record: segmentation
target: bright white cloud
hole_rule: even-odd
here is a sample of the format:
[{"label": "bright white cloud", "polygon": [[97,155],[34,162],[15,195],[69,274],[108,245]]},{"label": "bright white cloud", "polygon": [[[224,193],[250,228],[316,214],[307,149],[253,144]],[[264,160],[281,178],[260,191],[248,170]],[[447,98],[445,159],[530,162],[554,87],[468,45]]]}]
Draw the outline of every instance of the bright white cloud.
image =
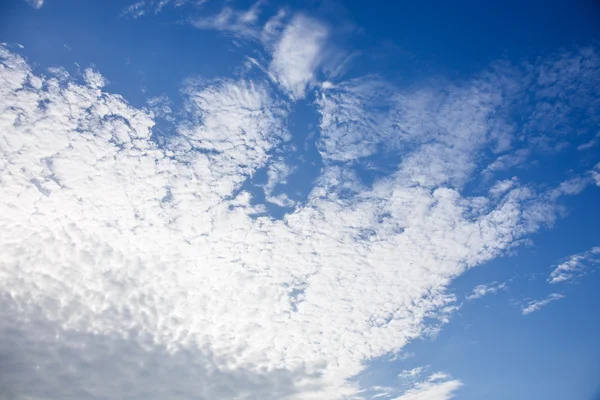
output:
[{"label": "bright white cloud", "polygon": [[424,370],[428,368],[430,366],[423,366],[421,367],[416,367],[412,369],[408,370],[404,370],[400,373],[398,375],[399,378],[404,379],[413,379],[417,377],[422,374]]},{"label": "bright white cloud", "polygon": [[260,20],[259,15],[264,1],[257,1],[247,10],[239,10],[229,7],[225,7],[216,15],[198,17],[191,21],[193,26],[200,29],[210,29],[228,33],[237,37],[257,41],[262,45],[269,55],[268,67],[264,67],[254,58],[249,58],[250,64],[259,67],[272,80],[281,86],[282,90],[295,100],[301,99],[306,96],[306,92],[317,85],[317,76],[321,68],[330,79],[339,76],[347,64],[356,54],[347,54],[328,45],[329,31],[322,22],[301,14],[296,14],[291,18],[285,10],[281,9],[265,22]]},{"label": "bright white cloud", "polygon": [[317,21],[301,15],[296,15],[285,29],[279,41],[275,46],[273,58],[269,67],[269,71],[277,81],[293,98],[298,99],[304,98],[306,90],[312,87],[316,82],[317,69],[322,60],[324,43],[328,34],[327,29]]},{"label": "bright white cloud", "polygon": [[[36,76],[24,59],[0,47],[0,170],[0,295],[2,354],[8,357],[11,367],[0,383],[16,395],[41,398],[170,398],[222,398],[332,399],[356,396],[359,389],[347,380],[364,369],[364,360],[401,350],[409,341],[440,328],[455,309],[455,297],[447,293],[447,285],[464,271],[500,255],[522,237],[554,219],[556,196],[542,196],[517,184],[492,201],[462,195],[461,186],[474,173],[476,153],[490,142],[488,133],[500,100],[494,85],[479,80],[438,90],[394,91],[392,118],[375,115],[370,122],[383,142],[401,133],[395,144],[411,149],[395,171],[367,188],[350,172],[326,160],[353,159],[357,142],[370,140],[368,130],[346,142],[341,127],[353,107],[333,102],[354,99],[325,94],[322,107],[324,137],[321,146],[326,165],[307,202],[279,221],[260,215],[260,207],[251,205],[251,195],[240,188],[260,168],[272,168],[273,182],[281,181],[287,171],[272,158],[273,150],[288,138],[284,123],[288,107],[275,99],[265,84],[243,80],[189,81],[184,89],[186,118],[176,121],[177,134],[161,147],[152,140],[153,110],[136,108],[104,89],[106,81],[98,72],[87,69],[80,84],[59,68],[48,76]],[[436,374],[404,394],[400,399],[449,399],[461,383]],[[277,69],[297,98],[310,83],[309,73]],[[306,39],[301,34],[312,22],[299,16],[283,37]],[[294,52],[291,41],[280,48]],[[314,35],[309,45],[317,54]],[[439,325],[425,323],[437,318]]]},{"label": "bright white cloud", "polygon": [[472,295],[467,296],[467,300],[472,300],[480,298],[488,294],[497,294],[500,290],[504,290],[507,286],[506,282],[501,283],[493,282],[486,285],[484,284],[476,286],[473,291]]},{"label": "bright white cloud", "polygon": [[600,264],[600,247],[594,247],[587,251],[570,256],[567,260],[559,264],[551,273],[547,281],[552,284],[570,281],[582,275],[589,265]]},{"label": "bright white cloud", "polygon": [[530,301],[527,306],[522,309],[522,314],[525,315],[529,314],[538,310],[552,302],[564,298],[565,296],[561,294],[554,293],[545,298],[546,299],[536,300]]},{"label": "bright white cloud", "polygon": [[432,375],[426,380],[415,384],[414,387],[405,392],[402,396],[396,398],[395,400],[449,400],[455,397],[455,393],[463,384],[457,380],[450,380],[446,374],[442,373],[437,373]]}]

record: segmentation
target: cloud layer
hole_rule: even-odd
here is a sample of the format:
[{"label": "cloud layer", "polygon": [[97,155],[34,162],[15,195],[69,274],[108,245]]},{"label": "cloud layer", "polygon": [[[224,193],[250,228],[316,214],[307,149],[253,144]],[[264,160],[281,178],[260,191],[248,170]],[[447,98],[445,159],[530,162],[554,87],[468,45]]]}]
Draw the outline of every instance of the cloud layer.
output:
[{"label": "cloud layer", "polygon": [[[273,150],[290,138],[285,123],[289,107],[262,82],[240,80],[188,81],[184,89],[185,117],[176,121],[177,133],[160,146],[153,136],[154,111],[132,107],[123,97],[105,91],[106,79],[90,68],[80,77],[71,77],[62,70],[37,75],[23,58],[1,47],[0,102],[0,166],[2,170],[0,208],[0,281],[2,356],[9,361],[5,385],[15,398],[118,398],[124,396],[154,398],[336,399],[358,396],[358,388],[348,380],[363,369],[365,360],[400,350],[406,343],[449,321],[456,298],[446,290],[451,280],[465,271],[504,253],[523,237],[555,219],[557,192],[542,195],[516,181],[496,191],[491,199],[463,194],[464,184],[477,173],[478,154],[498,145],[499,129],[507,124],[502,113],[508,86],[497,77],[483,76],[463,83],[403,90],[363,78],[325,90],[319,97],[322,134],[318,144],[325,165],[306,202],[279,221],[264,215],[263,208],[254,204],[243,184],[259,169],[271,165],[268,186],[286,178],[286,166],[273,159]],[[283,34],[269,69],[294,98],[301,98],[313,82],[320,42],[326,33],[305,18],[295,19]],[[404,153],[395,170],[367,185],[352,171],[357,159],[367,159],[383,146]],[[436,374],[403,395],[400,399],[449,399],[461,383]]]}]

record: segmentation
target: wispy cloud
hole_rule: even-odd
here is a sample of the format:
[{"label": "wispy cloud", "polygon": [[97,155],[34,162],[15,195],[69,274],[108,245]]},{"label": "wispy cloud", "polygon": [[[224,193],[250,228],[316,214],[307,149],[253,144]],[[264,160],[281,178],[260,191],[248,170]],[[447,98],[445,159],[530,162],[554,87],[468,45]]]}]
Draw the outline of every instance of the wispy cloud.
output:
[{"label": "wispy cloud", "polygon": [[[191,20],[192,26],[202,29],[210,29],[225,32],[241,38],[254,40],[260,43],[269,54],[270,58],[268,68],[264,69],[255,59],[251,59],[252,63],[263,69],[272,80],[281,86],[282,90],[295,99],[305,98],[306,90],[316,85],[318,68],[325,62],[325,47],[329,31],[322,22],[298,13],[290,18],[285,10],[281,10],[264,23],[258,18],[263,1],[258,1],[249,10],[238,10],[225,6],[217,15],[197,17]],[[332,70],[330,75],[337,71]]]},{"label": "wispy cloud", "polygon": [[230,7],[224,7],[218,14],[209,16],[202,16],[191,19],[192,26],[201,29],[215,30],[229,33],[244,38],[248,38],[256,40],[267,39],[267,32],[263,32],[258,24],[260,9],[264,2],[258,1],[247,10],[237,10]]},{"label": "wispy cloud", "polygon": [[505,282],[499,283],[493,282],[489,284],[484,284],[476,286],[473,290],[473,292],[471,295],[467,296],[467,300],[472,300],[480,298],[488,294],[495,294],[502,290],[507,289],[507,283]]},{"label": "wispy cloud", "polygon": [[409,370],[404,370],[397,375],[401,379],[413,379],[421,375],[429,366],[422,366],[420,367],[416,367]]},{"label": "wispy cloud", "polygon": [[553,293],[546,298],[541,300],[534,300],[530,302],[527,306],[522,309],[522,314],[525,315],[529,314],[538,310],[552,302],[564,298],[565,296],[561,294]]},{"label": "wispy cloud", "polygon": [[44,0],[26,0],[31,6],[37,9],[41,8],[43,6],[44,2]]},{"label": "wispy cloud", "polygon": [[597,186],[600,186],[600,163],[596,164],[592,171],[590,173],[595,182]]},{"label": "wispy cloud", "polygon": [[445,373],[437,373],[432,375],[426,380],[415,384],[411,389],[407,390],[404,394],[399,397],[395,398],[395,400],[449,400],[455,397],[455,393],[463,384],[458,380],[451,380]]},{"label": "wispy cloud", "polygon": [[207,0],[139,0],[126,7],[121,11],[121,17],[134,18],[139,18],[149,13],[156,14],[162,11],[166,6],[174,7],[178,7],[186,5],[198,7],[209,1]]},{"label": "wispy cloud", "polygon": [[281,207],[292,207],[296,204],[284,193],[274,195],[274,192],[278,185],[287,184],[287,177],[292,173],[292,169],[286,163],[281,160],[276,160],[270,164],[267,170],[267,182],[264,186],[266,201],[277,205]]},{"label": "wispy cloud", "polygon": [[279,84],[296,99],[304,98],[306,90],[316,83],[316,71],[322,60],[324,43],[328,34],[327,29],[317,21],[298,14],[285,29],[280,40],[275,46],[273,58],[269,67],[269,71],[276,79]]},{"label": "wispy cloud", "polygon": [[586,268],[594,264],[600,264],[600,247],[594,247],[587,251],[570,256],[568,259],[556,266],[548,278],[548,282],[553,284],[571,281],[571,280],[575,279],[585,273]]}]

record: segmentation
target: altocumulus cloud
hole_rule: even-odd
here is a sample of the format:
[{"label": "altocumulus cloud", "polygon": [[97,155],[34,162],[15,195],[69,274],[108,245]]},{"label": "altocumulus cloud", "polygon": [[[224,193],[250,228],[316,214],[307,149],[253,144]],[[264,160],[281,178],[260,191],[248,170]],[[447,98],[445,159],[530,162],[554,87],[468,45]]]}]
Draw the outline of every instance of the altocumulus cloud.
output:
[{"label": "altocumulus cloud", "polygon": [[[359,388],[349,380],[364,368],[364,361],[397,350],[432,328],[425,321],[447,322],[456,300],[446,287],[460,273],[502,254],[525,235],[554,220],[557,198],[567,191],[539,193],[514,181],[490,198],[464,196],[462,187],[477,171],[476,156],[489,147],[510,149],[499,127],[507,126],[502,111],[509,84],[488,74],[460,84],[402,90],[368,78],[342,83],[319,94],[322,133],[318,145],[325,165],[307,200],[280,221],[264,215],[242,186],[259,169],[272,164],[271,151],[290,137],[284,125],[289,107],[264,82],[240,80],[188,81],[184,90],[186,117],[176,121],[177,133],[161,146],[152,139],[155,113],[129,105],[126,100],[105,90],[106,81],[97,71],[86,69],[81,81],[56,68],[44,76],[34,73],[24,58],[0,47],[0,169],[0,324],[2,368],[0,382],[8,398],[27,398],[270,399],[328,399],[361,397]],[[301,34],[310,21],[296,18],[285,32],[277,52],[293,51],[307,62],[290,69],[274,59],[271,69],[286,90],[299,99],[311,84],[322,33],[314,30],[302,52],[287,46],[285,38]],[[366,187],[345,168],[354,160],[370,156],[382,142],[396,149],[410,149],[393,173]],[[398,399],[450,399],[462,383],[440,372],[417,384]],[[272,181],[286,179],[286,167],[273,161]],[[380,93],[389,107],[368,107],[383,100],[372,93]]]}]

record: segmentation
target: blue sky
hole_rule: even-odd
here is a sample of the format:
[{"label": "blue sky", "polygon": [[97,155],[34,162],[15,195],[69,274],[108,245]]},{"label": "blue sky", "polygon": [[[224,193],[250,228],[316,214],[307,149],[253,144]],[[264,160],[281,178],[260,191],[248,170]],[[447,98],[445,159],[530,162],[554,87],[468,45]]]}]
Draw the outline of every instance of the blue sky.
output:
[{"label": "blue sky", "polygon": [[0,5],[0,335],[0,399],[393,399],[397,400],[502,399],[598,399],[600,395],[600,294],[600,211],[600,3],[591,1],[403,2],[316,1],[312,2],[160,0],[123,1],[13,0]]}]

